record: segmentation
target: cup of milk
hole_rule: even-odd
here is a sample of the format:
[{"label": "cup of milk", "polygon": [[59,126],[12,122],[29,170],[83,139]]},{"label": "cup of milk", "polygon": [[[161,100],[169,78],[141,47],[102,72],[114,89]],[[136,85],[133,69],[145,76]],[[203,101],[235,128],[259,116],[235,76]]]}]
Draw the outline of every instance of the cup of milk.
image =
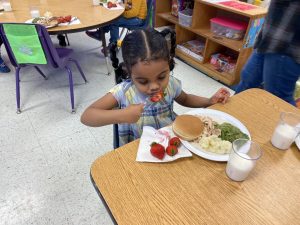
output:
[{"label": "cup of milk", "polygon": [[247,139],[236,139],[232,144],[232,149],[230,153],[229,159],[227,163],[226,169],[226,173],[229,178],[235,181],[244,181],[249,175],[254,168],[256,164],[256,163],[261,156],[262,154],[262,150],[259,145],[259,144]]},{"label": "cup of milk", "polygon": [[273,146],[281,150],[285,150],[290,148],[291,145],[295,140],[300,131],[300,114],[297,114],[289,112],[283,112],[280,114],[280,118],[278,123],[275,129],[271,139],[271,142]]},{"label": "cup of milk", "polygon": [[32,18],[35,18],[40,17],[40,12],[38,6],[34,5],[31,5],[30,8],[30,13]]},{"label": "cup of milk", "polygon": [[2,2],[2,6],[5,12],[6,11],[7,12],[12,11],[12,7],[10,1],[8,0],[3,0]]}]

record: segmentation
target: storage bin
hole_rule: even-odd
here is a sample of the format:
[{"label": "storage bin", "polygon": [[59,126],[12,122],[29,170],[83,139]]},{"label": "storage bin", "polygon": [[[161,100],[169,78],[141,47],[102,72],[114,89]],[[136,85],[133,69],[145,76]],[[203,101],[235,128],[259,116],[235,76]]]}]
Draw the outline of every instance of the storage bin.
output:
[{"label": "storage bin", "polygon": [[190,27],[192,24],[192,18],[193,10],[191,9],[186,9],[182,11],[180,11],[178,12],[179,18],[179,23],[180,25]]},{"label": "storage bin", "polygon": [[210,64],[212,64],[214,66],[217,71],[222,72],[226,72],[232,74],[233,74],[236,66],[236,59],[234,59],[231,57],[230,56],[219,53],[218,53],[211,55]]},{"label": "storage bin", "polygon": [[244,36],[247,28],[247,23],[245,22],[235,20],[227,18],[221,17],[216,17],[211,19],[210,18],[211,26],[211,31],[215,34],[217,35],[226,37],[230,39],[240,40],[243,39]]}]

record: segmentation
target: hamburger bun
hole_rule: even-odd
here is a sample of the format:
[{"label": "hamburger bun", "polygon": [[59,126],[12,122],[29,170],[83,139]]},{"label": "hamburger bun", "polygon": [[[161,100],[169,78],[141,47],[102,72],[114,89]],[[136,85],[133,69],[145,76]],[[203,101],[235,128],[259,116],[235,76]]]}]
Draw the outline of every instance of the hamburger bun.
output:
[{"label": "hamburger bun", "polygon": [[197,117],[192,115],[180,115],[179,117],[178,115],[172,125],[173,131],[178,137],[184,140],[189,141],[195,140],[197,138],[203,133],[204,125],[200,118]]}]

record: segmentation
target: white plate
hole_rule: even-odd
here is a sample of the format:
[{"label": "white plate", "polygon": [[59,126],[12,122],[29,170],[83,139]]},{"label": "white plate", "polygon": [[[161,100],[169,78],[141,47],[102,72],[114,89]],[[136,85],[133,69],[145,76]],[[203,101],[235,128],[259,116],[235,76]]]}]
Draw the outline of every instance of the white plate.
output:
[{"label": "white plate", "polygon": [[299,150],[300,150],[300,135],[298,135],[295,140],[295,142]]},{"label": "white plate", "polygon": [[[197,115],[204,116],[208,116],[217,122],[227,122],[237,127],[238,128],[244,133],[248,135],[251,140],[250,134],[248,130],[239,120],[232,116],[228,114],[221,111],[210,109],[195,109],[184,114]],[[183,145],[195,154],[204,158],[215,161],[228,161],[229,158],[229,154],[218,154],[211,152],[206,151],[206,150],[199,148],[197,148],[190,143],[190,142],[182,140]]]},{"label": "white plate", "polygon": [[[36,18],[32,18],[26,21],[24,22],[26,23],[30,23],[35,24],[37,23],[32,23],[32,21]],[[50,28],[58,26],[58,24],[54,24],[56,25],[46,26],[44,27],[49,28]],[[41,18],[43,17],[38,17]]]}]

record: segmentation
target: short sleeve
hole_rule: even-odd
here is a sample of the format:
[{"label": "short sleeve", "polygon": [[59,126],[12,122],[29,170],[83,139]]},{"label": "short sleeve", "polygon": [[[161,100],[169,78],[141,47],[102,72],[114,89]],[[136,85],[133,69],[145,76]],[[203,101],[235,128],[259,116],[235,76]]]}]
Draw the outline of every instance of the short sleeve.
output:
[{"label": "short sleeve", "polygon": [[124,98],[124,83],[121,83],[115,86],[111,89],[110,88],[109,93],[111,93],[117,101],[120,106],[121,104],[121,103]]},{"label": "short sleeve", "polygon": [[182,90],[182,86],[181,81],[176,78],[172,76],[170,76],[169,83],[169,92],[171,96],[175,99],[181,94]]}]

